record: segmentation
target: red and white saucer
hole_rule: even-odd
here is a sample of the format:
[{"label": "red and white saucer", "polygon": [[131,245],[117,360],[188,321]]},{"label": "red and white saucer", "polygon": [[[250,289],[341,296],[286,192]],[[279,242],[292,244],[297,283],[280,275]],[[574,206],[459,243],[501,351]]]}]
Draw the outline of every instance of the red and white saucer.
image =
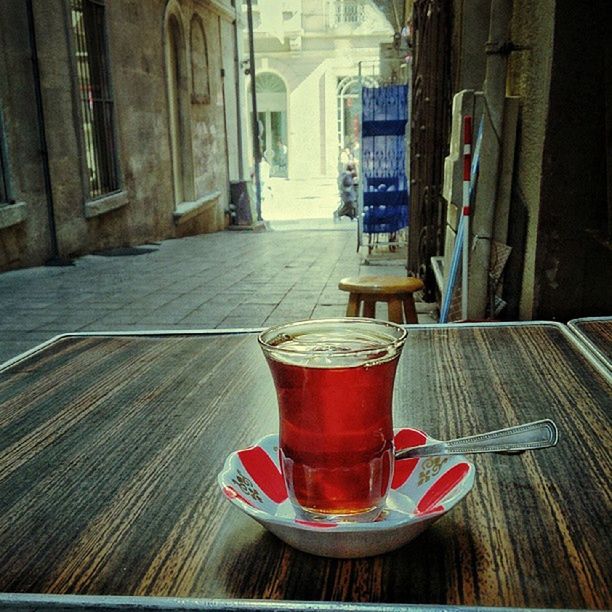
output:
[{"label": "red and white saucer", "polygon": [[[224,467],[217,480],[226,498],[286,543],[302,551],[326,557],[353,558],[381,554],[399,548],[414,538],[463,499],[474,485],[475,466],[461,455],[400,460],[396,462],[392,484],[381,516],[375,522],[361,522],[307,521],[300,518],[289,500],[278,457],[278,435],[272,434],[264,437],[252,446],[234,452],[226,459]],[[437,441],[417,429],[403,428],[395,431],[395,450]]]}]

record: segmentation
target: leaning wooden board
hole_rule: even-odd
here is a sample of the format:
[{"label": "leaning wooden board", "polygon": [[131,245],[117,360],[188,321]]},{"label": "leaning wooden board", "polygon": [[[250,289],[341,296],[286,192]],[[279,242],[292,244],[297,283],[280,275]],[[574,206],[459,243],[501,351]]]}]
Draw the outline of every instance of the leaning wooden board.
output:
[{"label": "leaning wooden board", "polygon": [[321,559],[289,548],[231,505],[219,493],[216,478],[228,453],[278,428],[273,384],[254,334],[70,336],[62,338],[0,371],[0,593],[27,593],[191,597],[221,605],[221,600],[290,600],[301,610],[303,601],[327,601],[546,608],[610,608],[610,382],[560,325],[548,324],[411,327],[397,376],[394,413],[396,425],[416,426],[443,440],[549,416],[560,426],[560,442],[556,448],[517,456],[476,456],[476,485],[465,501],[406,547],[380,557],[352,560]]}]

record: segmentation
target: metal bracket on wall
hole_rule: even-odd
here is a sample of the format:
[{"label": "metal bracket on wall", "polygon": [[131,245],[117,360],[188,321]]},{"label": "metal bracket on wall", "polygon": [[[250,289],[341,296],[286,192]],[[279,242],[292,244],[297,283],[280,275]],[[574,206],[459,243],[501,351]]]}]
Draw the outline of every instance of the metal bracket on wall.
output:
[{"label": "metal bracket on wall", "polygon": [[509,55],[514,52],[517,52],[531,50],[531,46],[518,45],[510,41],[488,41],[485,45],[485,53],[488,55]]},{"label": "metal bracket on wall", "polygon": [[473,237],[471,249],[474,250],[479,239],[480,240],[486,240],[491,241],[492,237],[491,236],[481,235],[477,233]]}]

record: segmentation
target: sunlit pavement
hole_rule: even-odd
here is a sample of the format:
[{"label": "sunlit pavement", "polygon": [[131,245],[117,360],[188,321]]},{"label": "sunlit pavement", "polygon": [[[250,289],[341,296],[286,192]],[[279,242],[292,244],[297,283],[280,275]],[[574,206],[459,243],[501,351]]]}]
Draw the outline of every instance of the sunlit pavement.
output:
[{"label": "sunlit pavement", "polygon": [[287,179],[272,177],[264,185],[262,191],[262,215],[264,219],[271,221],[306,219],[327,219],[332,220],[334,211],[338,206],[339,202],[338,187],[335,179],[324,178],[302,179]]},{"label": "sunlit pavement", "polygon": [[341,219],[323,218],[301,219],[273,220],[269,221],[265,219],[267,224],[270,229],[280,231],[293,231],[297,230],[310,231],[322,230],[333,231],[344,231],[353,233],[355,236],[355,241],[357,241],[357,222],[344,217]]},{"label": "sunlit pavement", "polygon": [[262,194],[262,216],[271,229],[280,231],[301,230],[324,230],[353,232],[357,241],[357,222],[345,217],[336,220],[333,214],[339,204],[339,197],[336,179],[323,178],[305,179],[285,179],[273,177],[264,186]]}]

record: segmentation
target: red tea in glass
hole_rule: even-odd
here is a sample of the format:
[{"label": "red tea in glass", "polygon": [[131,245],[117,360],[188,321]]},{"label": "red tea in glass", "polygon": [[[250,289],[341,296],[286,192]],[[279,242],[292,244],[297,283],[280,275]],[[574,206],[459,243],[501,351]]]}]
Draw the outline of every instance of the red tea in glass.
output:
[{"label": "red tea in glass", "polygon": [[348,520],[372,520],[382,509],[392,476],[393,454],[392,396],[396,368],[406,333],[404,329],[393,324],[371,319],[348,318],[306,321],[273,328],[261,334],[260,342],[272,373],[278,397],[280,420],[280,457],[283,473],[291,499],[307,516],[344,517]]}]

